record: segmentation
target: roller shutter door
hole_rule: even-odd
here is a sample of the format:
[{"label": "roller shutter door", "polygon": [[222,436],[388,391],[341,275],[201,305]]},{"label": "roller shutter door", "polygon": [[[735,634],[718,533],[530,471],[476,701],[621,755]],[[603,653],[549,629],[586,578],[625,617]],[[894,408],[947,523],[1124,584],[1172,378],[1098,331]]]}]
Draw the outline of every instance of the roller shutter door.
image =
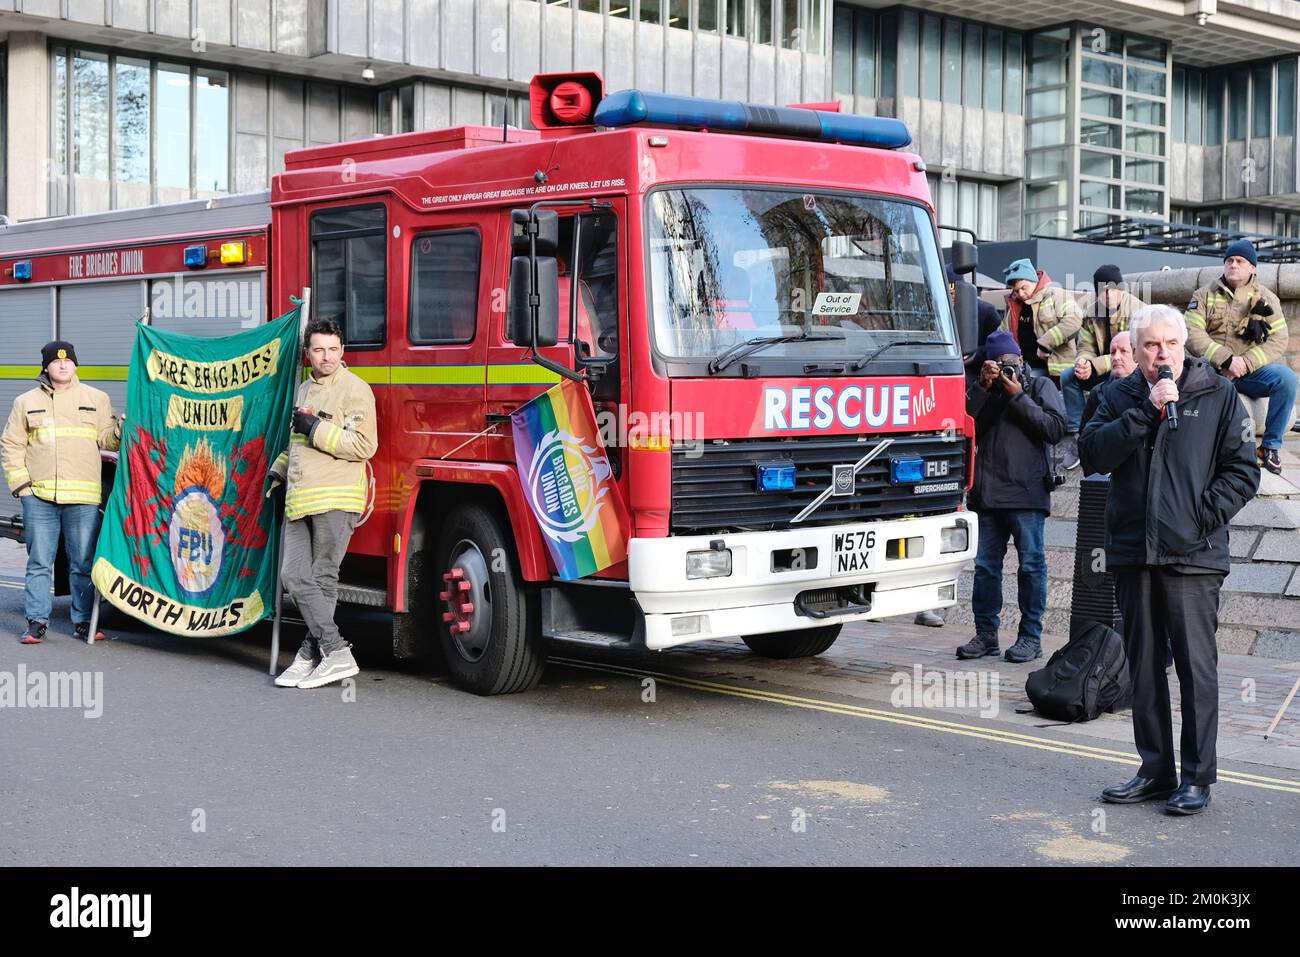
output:
[{"label": "roller shutter door", "polygon": [[249,272],[240,274],[225,273],[200,277],[186,275],[153,280],[150,291],[151,325],[157,328],[205,337],[219,337],[233,334],[260,325],[265,319],[263,272]]},{"label": "roller shutter door", "polygon": [[50,287],[0,290],[0,414],[7,420],[14,398],[35,386],[34,380],[40,369],[40,349],[53,338],[53,292]]},{"label": "roller shutter door", "polygon": [[70,285],[60,287],[58,302],[58,335],[75,346],[79,362],[79,379],[108,393],[116,410],[120,412],[126,404],[126,376],[134,343],[136,324],[144,310],[144,283],[136,280]]}]

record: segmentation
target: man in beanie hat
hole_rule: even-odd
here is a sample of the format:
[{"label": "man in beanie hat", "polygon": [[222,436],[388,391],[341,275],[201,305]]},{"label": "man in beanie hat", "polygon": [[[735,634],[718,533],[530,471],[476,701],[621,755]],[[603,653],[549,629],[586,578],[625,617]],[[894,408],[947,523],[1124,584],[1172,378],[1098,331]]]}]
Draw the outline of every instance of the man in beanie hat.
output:
[{"label": "man in beanie hat", "polygon": [[[1146,304],[1129,293],[1123,286],[1123,277],[1117,264],[1103,264],[1093,273],[1094,291],[1080,302],[1083,319],[1078,342],[1078,350],[1074,366],[1061,374],[1061,388],[1067,413],[1067,431],[1074,436],[1078,434],[1086,401],[1085,390],[1090,390],[1107,380],[1110,372],[1110,348],[1112,337],[1128,329],[1130,317]],[[1064,465],[1068,470],[1078,467],[1077,447],[1068,450]]]},{"label": "man in beanie hat", "polygon": [[1260,283],[1256,274],[1258,259],[1253,243],[1243,238],[1230,243],[1225,251],[1223,276],[1195,292],[1183,315],[1188,329],[1187,352],[1203,357],[1223,375],[1231,380],[1240,394],[1253,398],[1268,397],[1268,412],[1262,441],[1256,453],[1261,466],[1280,475],[1282,438],[1295,402],[1297,383],[1296,375],[1285,362],[1289,333],[1278,297]]},{"label": "man in beanie hat", "polygon": [[1005,654],[1006,661],[1022,663],[1041,657],[1042,620],[1047,600],[1047,572],[1044,538],[1045,520],[1050,511],[1050,490],[1055,484],[1048,465],[1047,444],[1058,443],[1065,433],[1065,413],[1061,396],[1047,376],[1026,376],[1020,348],[1011,333],[998,329],[984,343],[988,358],[981,367],[979,380],[967,389],[967,412],[975,419],[977,455],[970,507],[978,514],[979,536],[972,599],[976,637],[956,650],[959,658],[967,659],[999,654],[998,634],[1002,601],[1002,571],[1008,538],[1014,539],[1018,555],[1018,597],[1021,616],[1017,641]]},{"label": "man in beanie hat", "polygon": [[22,503],[24,536],[28,553],[24,604],[27,628],[20,640],[23,644],[38,644],[44,639],[51,609],[52,568],[61,534],[65,544],[70,566],[73,626],[77,637],[88,640],[93,590],[90,578],[91,564],[99,529],[101,492],[101,449],[118,450],[121,431],[108,394],[78,381],[75,347],[67,341],[52,341],[42,349],[42,368],[35,387],[16,398],[0,443],[4,472],[13,494]]}]

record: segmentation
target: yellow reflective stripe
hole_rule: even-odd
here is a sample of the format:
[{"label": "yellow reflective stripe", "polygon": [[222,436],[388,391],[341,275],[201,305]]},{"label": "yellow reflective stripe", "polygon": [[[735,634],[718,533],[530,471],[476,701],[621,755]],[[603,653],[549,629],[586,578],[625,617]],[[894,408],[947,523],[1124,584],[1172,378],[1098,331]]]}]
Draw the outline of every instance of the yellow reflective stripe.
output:
[{"label": "yellow reflective stripe", "polygon": [[287,450],[280,453],[275,460],[273,464],[273,468],[283,465],[287,465],[289,454]]},{"label": "yellow reflective stripe", "polygon": [[1200,312],[1193,310],[1185,313],[1184,317],[1187,324],[1196,326],[1200,328],[1205,328],[1205,318]]},{"label": "yellow reflective stripe", "polygon": [[28,431],[29,441],[46,441],[53,438],[88,438],[94,440],[98,439],[98,431],[92,427],[74,426],[67,426],[51,427],[47,426],[34,429]]},{"label": "yellow reflective stripe", "polygon": [[1285,318],[1279,318],[1271,323],[1268,328],[1271,333],[1279,332],[1286,327],[1286,322]]},{"label": "yellow reflective stripe", "polygon": [[307,442],[307,437],[300,433],[294,432],[296,433],[291,433],[290,440],[291,445],[305,445]]},{"label": "yellow reflective stripe", "polygon": [[288,493],[288,500],[299,501],[317,498],[323,498],[335,496],[364,498],[367,490],[362,486],[350,485],[346,486],[325,487],[297,490],[291,489]]},{"label": "yellow reflective stripe", "polygon": [[322,450],[332,455],[337,451],[342,434],[342,430],[330,423],[322,423],[328,430],[322,443]]},{"label": "yellow reflective stripe", "polygon": [[1100,365],[1099,375],[1107,373],[1111,370],[1111,356],[1108,354],[1097,357]]},{"label": "yellow reflective stripe", "polygon": [[423,385],[469,385],[482,384],[487,381],[487,367],[482,365],[473,366],[392,366],[390,381],[394,384]]},{"label": "yellow reflective stripe", "polygon": [[1261,367],[1267,364],[1267,357],[1261,346],[1254,346],[1249,350],[1249,354],[1257,358],[1257,365]]},{"label": "yellow reflective stripe", "polygon": [[1212,341],[1207,343],[1204,354],[1204,357],[1211,360],[1215,354],[1223,347]]},{"label": "yellow reflective stripe", "polygon": [[25,480],[30,478],[29,470],[25,467],[19,467],[19,468],[6,472],[6,478],[10,483],[20,479]]},{"label": "yellow reflective stripe", "polygon": [[99,489],[101,484],[97,481],[57,479],[50,479],[35,480],[32,486],[37,488],[72,489]]}]

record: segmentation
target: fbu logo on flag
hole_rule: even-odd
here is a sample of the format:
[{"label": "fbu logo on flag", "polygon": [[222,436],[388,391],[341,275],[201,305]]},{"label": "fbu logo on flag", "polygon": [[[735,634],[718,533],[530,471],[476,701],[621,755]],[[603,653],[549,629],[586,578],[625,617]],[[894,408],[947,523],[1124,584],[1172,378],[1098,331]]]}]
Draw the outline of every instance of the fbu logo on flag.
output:
[{"label": "fbu logo on flag", "polygon": [[226,463],[204,440],[195,447],[187,447],[178,468],[176,496],[173,500],[171,520],[169,524],[169,554],[181,589],[190,597],[201,597],[210,592],[220,574],[225,544],[225,536],[218,504],[224,492],[226,477]]}]

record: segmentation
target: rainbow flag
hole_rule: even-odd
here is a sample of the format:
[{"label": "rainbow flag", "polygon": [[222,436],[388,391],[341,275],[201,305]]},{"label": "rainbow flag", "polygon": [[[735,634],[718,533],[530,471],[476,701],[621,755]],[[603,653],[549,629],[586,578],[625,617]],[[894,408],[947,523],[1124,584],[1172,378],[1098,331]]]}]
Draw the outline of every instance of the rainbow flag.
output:
[{"label": "rainbow flag", "polygon": [[599,435],[590,396],[585,386],[567,378],[511,413],[515,456],[525,493],[562,579],[571,580],[589,575],[627,559],[629,519]]}]

